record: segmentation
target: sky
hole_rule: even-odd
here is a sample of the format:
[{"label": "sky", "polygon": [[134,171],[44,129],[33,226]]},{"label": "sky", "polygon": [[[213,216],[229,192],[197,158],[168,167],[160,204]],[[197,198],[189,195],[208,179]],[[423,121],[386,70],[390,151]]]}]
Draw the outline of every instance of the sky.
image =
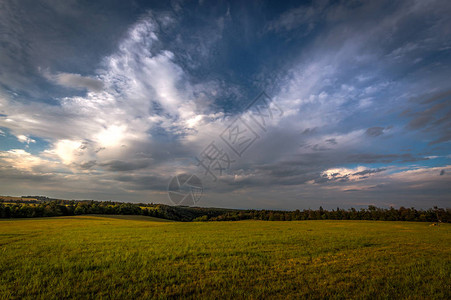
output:
[{"label": "sky", "polygon": [[[424,208],[451,206],[451,2],[445,0],[361,1],[116,1],[0,0],[0,195],[39,195],[67,199],[89,199],[255,209],[361,208],[369,205]],[[203,187],[202,197],[191,203],[173,203],[168,196],[169,181],[179,174],[196,175]],[[182,192],[190,192],[190,187],[185,185]]]}]

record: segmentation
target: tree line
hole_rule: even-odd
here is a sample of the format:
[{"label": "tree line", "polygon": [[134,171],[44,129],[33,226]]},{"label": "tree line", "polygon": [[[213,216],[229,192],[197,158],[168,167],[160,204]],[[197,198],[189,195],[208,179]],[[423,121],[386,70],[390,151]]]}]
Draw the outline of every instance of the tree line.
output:
[{"label": "tree line", "polygon": [[346,209],[326,210],[321,207],[315,210],[309,209],[290,211],[262,210],[244,210],[192,207],[172,206],[161,204],[129,203],[106,201],[80,200],[59,200],[54,199],[31,203],[0,203],[0,218],[22,218],[67,216],[91,214],[136,215],[150,216],[178,221],[223,221],[254,220],[277,221],[306,220],[366,220],[399,221],[451,222],[451,209],[435,208],[424,210],[418,210],[414,208],[380,208],[373,206],[363,209]]},{"label": "tree line", "polygon": [[0,203],[0,218],[22,218],[43,217],[66,216],[89,214],[104,214],[127,215],[136,215],[143,214],[141,208],[135,204],[129,203],[102,202],[94,201],[79,202],[60,200],[53,200],[35,204],[23,203]]},{"label": "tree line", "polygon": [[321,207],[316,210],[309,209],[309,210],[282,211],[260,210],[253,210],[234,212],[230,212],[210,218],[205,216],[195,219],[197,221],[224,221],[252,219],[256,220],[279,221],[306,220],[368,220],[391,221],[412,221],[435,222],[451,222],[451,209],[446,209],[434,207],[433,209],[423,210],[418,210],[414,208],[409,208],[401,207],[397,209],[392,207],[388,209],[380,208],[373,206],[367,207],[369,208],[356,210],[355,208],[347,209],[326,210]]}]

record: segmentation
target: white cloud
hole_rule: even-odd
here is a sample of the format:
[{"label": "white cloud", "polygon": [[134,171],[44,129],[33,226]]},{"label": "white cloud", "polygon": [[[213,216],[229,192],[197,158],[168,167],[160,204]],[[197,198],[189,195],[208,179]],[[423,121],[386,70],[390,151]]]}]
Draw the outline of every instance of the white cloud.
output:
[{"label": "white cloud", "polygon": [[28,144],[33,143],[37,142],[35,140],[28,137],[24,135],[18,135],[17,138],[20,142]]},{"label": "white cloud", "polygon": [[[56,83],[71,87],[89,89],[85,96],[67,97],[60,99],[60,106],[10,101],[4,97],[0,97],[1,108],[8,112],[8,118],[0,118],[0,125],[8,128],[21,142],[28,143],[36,142],[29,135],[41,137],[50,141],[50,148],[43,152],[41,156],[59,160],[71,168],[88,164],[93,161],[98,165],[115,160],[126,162],[133,161],[142,156],[148,159],[159,151],[158,141],[150,132],[155,129],[162,129],[168,133],[182,136],[186,147],[201,142],[202,135],[198,135],[198,129],[212,122],[218,122],[222,117],[222,113],[210,114],[211,95],[221,92],[220,84],[214,81],[191,83],[183,70],[176,62],[173,52],[162,49],[158,36],[158,29],[151,15],[147,15],[134,25],[119,44],[115,53],[103,59],[98,75],[94,78],[81,76],[77,74],[44,72],[45,76]],[[165,22],[174,22],[168,18]]]},{"label": "white cloud", "polygon": [[80,153],[82,151],[81,146],[82,148],[82,142],[78,141],[66,140],[59,140],[55,145],[53,151],[60,159],[63,163],[68,165],[71,164]]}]

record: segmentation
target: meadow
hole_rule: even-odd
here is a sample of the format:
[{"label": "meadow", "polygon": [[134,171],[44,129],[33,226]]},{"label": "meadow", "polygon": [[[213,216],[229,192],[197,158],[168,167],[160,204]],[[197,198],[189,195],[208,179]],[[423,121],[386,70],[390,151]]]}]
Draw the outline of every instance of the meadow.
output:
[{"label": "meadow", "polygon": [[372,298],[450,299],[451,255],[451,224],[432,226],[428,223],[413,222],[313,220],[308,221],[274,222],[248,220],[233,222],[175,222],[144,216],[85,215],[48,218],[20,219],[0,219],[0,299],[56,299],[77,298],[81,299],[108,298],[114,299],[179,298],[237,299],[324,298]]}]

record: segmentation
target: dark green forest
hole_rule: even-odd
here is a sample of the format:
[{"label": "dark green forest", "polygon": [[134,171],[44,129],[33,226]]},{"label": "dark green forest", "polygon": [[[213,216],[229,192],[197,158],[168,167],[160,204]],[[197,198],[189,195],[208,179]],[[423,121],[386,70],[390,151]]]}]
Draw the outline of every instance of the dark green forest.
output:
[{"label": "dark green forest", "polygon": [[26,196],[37,200],[25,201],[0,200],[0,218],[22,218],[67,216],[91,214],[136,215],[144,215],[178,221],[223,221],[254,220],[277,221],[306,220],[366,220],[399,221],[451,222],[451,209],[435,208],[424,210],[402,207],[396,208],[390,207],[389,209],[370,206],[365,209],[339,209],[326,210],[321,207],[315,210],[309,209],[290,211],[264,210],[245,210],[214,208],[172,206],[161,204],[128,203],[108,201],[80,200],[68,200],[52,199],[41,196]]}]

